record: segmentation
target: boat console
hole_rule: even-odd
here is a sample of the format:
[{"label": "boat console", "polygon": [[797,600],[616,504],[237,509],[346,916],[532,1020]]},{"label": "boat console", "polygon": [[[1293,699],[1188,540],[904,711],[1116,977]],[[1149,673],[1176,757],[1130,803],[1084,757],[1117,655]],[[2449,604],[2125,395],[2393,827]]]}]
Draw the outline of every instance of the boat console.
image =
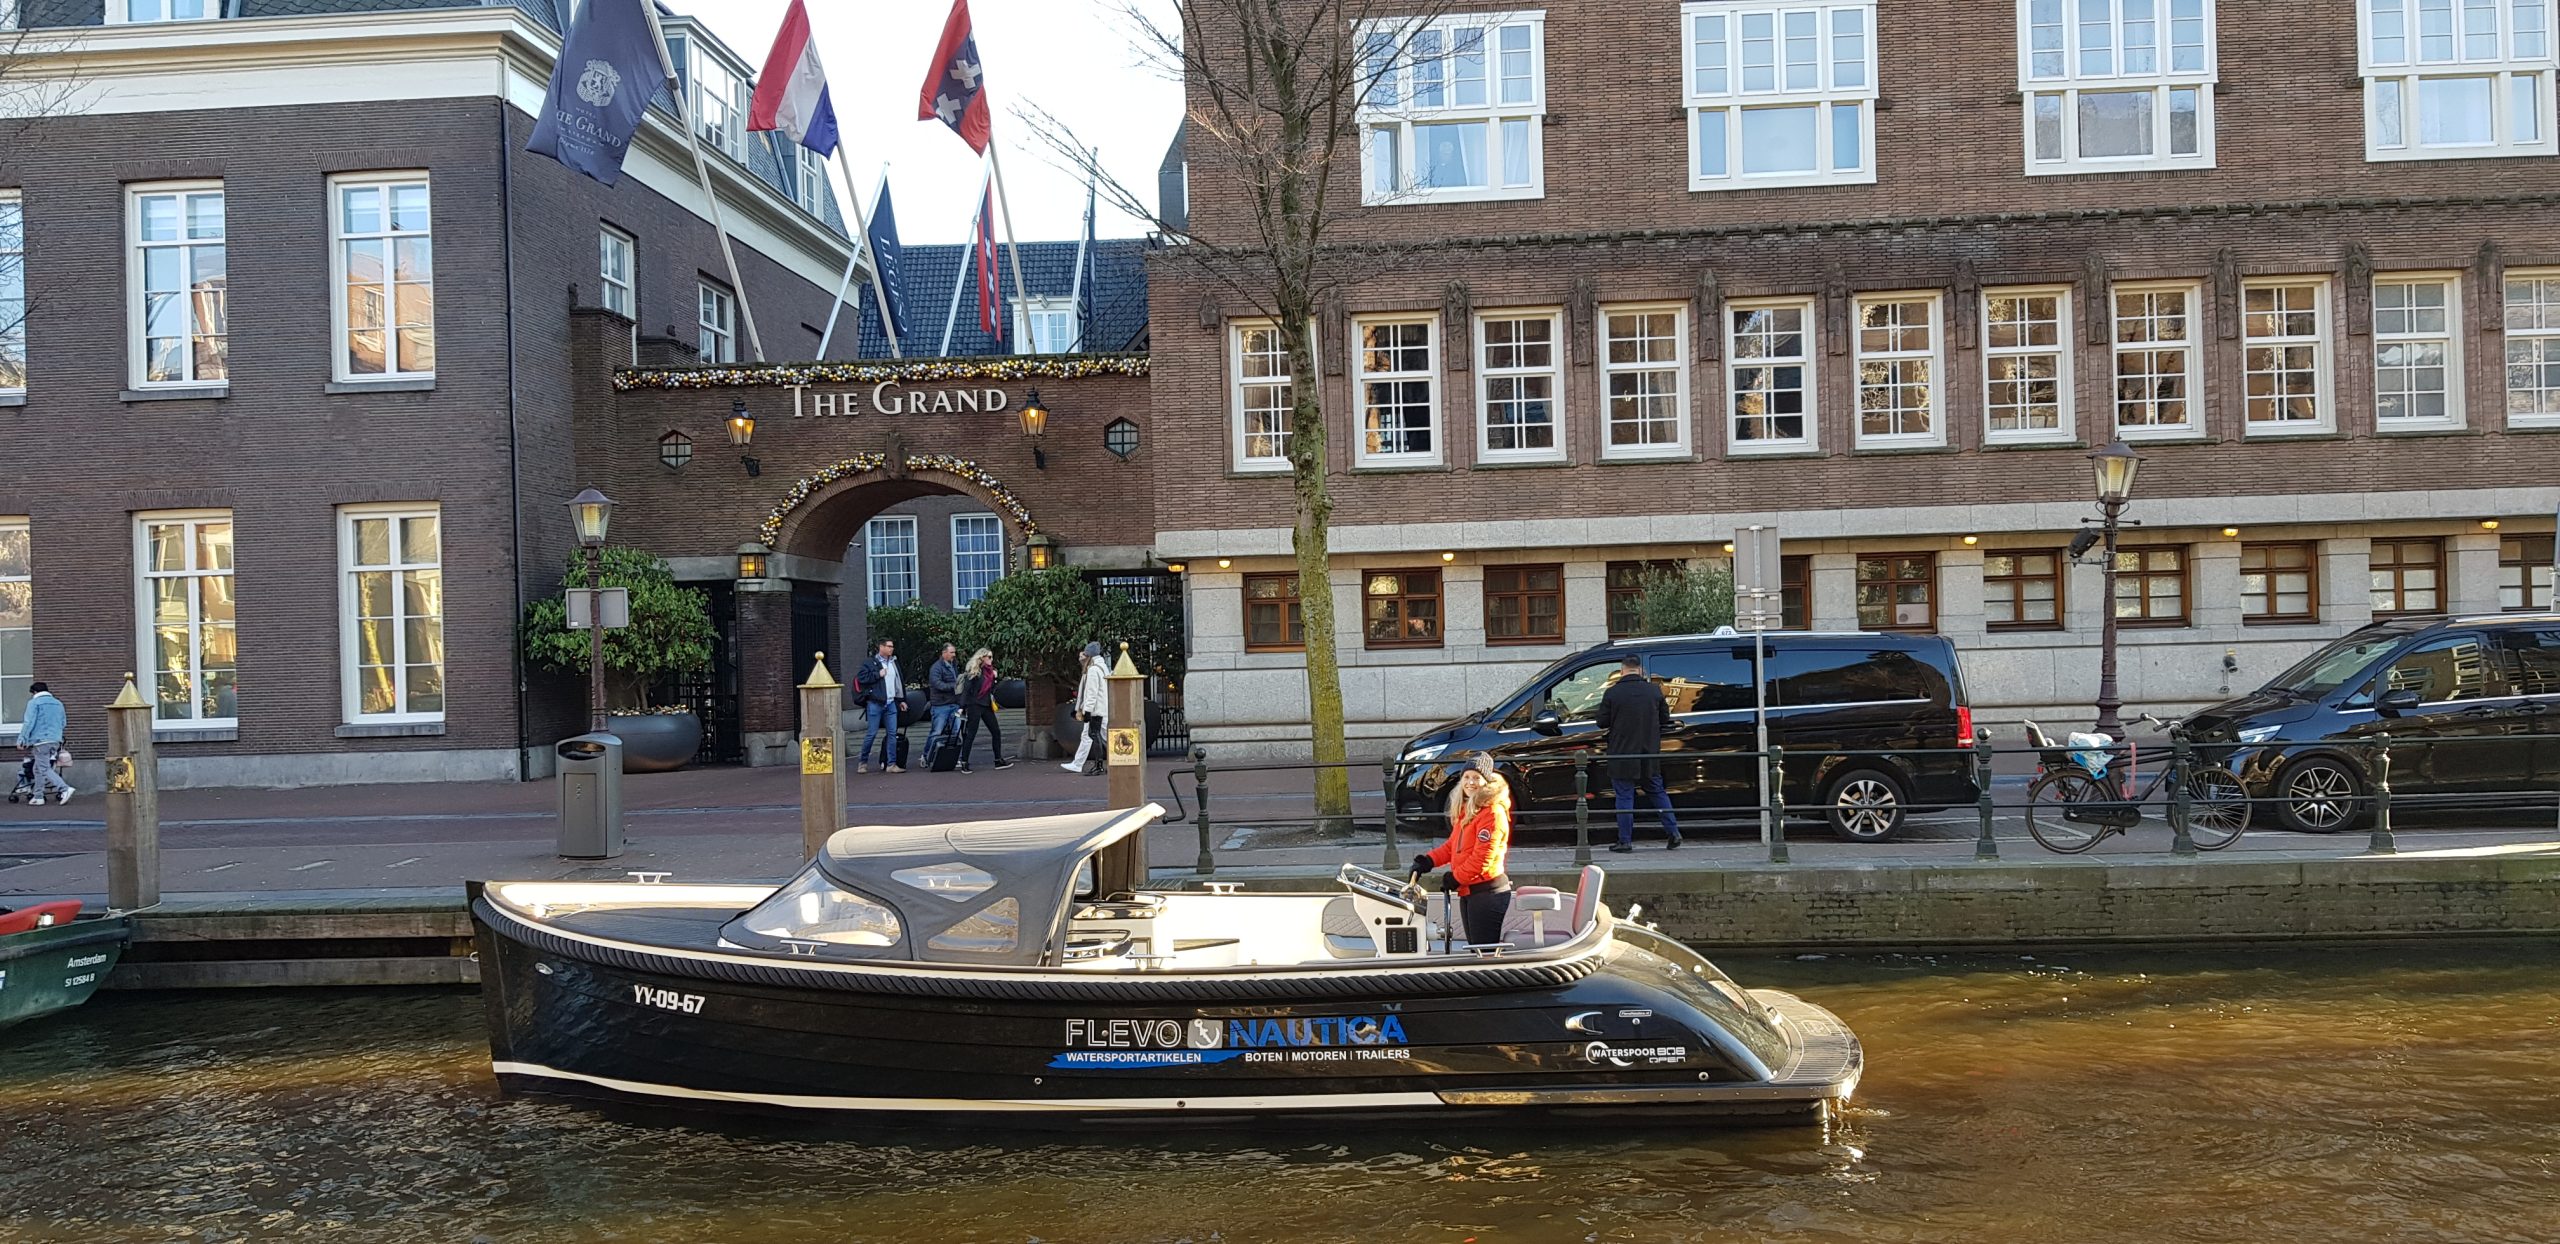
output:
[{"label": "boat console", "polygon": [[1418,883],[1347,863],[1340,868],[1338,878],[1350,894],[1353,908],[1362,932],[1370,939],[1373,954],[1382,958],[1418,957],[1425,953],[1428,937],[1425,893]]}]

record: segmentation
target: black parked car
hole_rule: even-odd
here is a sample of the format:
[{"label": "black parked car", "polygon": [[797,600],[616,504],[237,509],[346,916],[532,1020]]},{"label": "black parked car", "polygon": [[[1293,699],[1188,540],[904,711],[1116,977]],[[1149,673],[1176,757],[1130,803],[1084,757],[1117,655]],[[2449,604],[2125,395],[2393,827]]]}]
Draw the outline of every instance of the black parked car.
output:
[{"label": "black parked car", "polygon": [[[1574,797],[1574,757],[1599,753],[1605,742],[1592,722],[1604,692],[1625,655],[1635,654],[1666,693],[1676,726],[1664,740],[1666,784],[1677,806],[1747,814],[1758,806],[1752,639],[1727,629],[1713,634],[1627,640],[1601,645],[1558,661],[1495,706],[1413,738],[1399,753],[1406,762],[1432,762],[1404,770],[1397,799],[1403,813],[1420,816],[1440,813],[1458,766],[1471,751],[1489,751],[1514,786],[1516,826],[1554,828],[1570,824]],[[1900,829],[1907,811],[1928,811],[1976,800],[1971,718],[1951,641],[1929,634],[1783,632],[1767,634],[1769,739],[1785,751],[1785,800],[1791,811],[1820,812],[1840,838],[1881,842]],[[1613,796],[1605,766],[1594,764],[1590,778],[1595,820],[1614,815]],[[1842,755],[1842,751],[1886,751],[1887,755]]]},{"label": "black parked car", "polygon": [[2560,734],[2560,613],[2395,619],[2365,627],[2313,653],[2254,693],[2194,713],[2186,719],[2192,740],[2228,748],[2228,764],[2289,830],[2327,832],[2348,828],[2369,812],[2378,734],[2392,738],[2391,789],[2397,794],[2483,799],[2549,790],[2560,781],[2560,739],[2534,737]]}]

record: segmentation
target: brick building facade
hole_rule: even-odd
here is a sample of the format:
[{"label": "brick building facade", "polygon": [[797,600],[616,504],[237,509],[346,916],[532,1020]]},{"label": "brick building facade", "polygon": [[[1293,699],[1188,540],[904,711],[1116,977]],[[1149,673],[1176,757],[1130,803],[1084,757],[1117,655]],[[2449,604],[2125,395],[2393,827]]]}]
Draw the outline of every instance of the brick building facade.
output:
[{"label": "brick building facade", "polygon": [[[1628,583],[1649,562],[1720,555],[1738,524],[1774,522],[1786,542],[1790,626],[1939,629],[1964,648],[1973,702],[1991,719],[2077,716],[2094,696],[2101,608],[2119,616],[2128,703],[2168,711],[2254,686],[2318,643],[2385,613],[2547,608],[2560,410],[2560,148],[2554,142],[2552,33],[2540,0],[2453,7],[2371,0],[2279,9],[2191,0],[2019,0],[1976,5],[1694,2],[1473,11],[1375,30],[1354,158],[1332,169],[1337,241],[1371,246],[1318,317],[1319,375],[1275,372],[1273,333],[1179,253],[1154,265],[1155,384],[1167,453],[1157,472],[1158,555],[1189,562],[1194,646],[1187,696],[1195,738],[1239,752],[1304,748],[1303,666],[1287,627],[1291,500],[1273,417],[1294,381],[1320,385],[1332,423],[1334,589],[1352,735],[1377,747],[1490,702],[1536,668],[1613,633]],[[2087,453],[2120,437],[2144,454],[2115,601],[2063,550],[2093,507]],[[1243,195],[1194,149],[1188,222],[1212,242],[1247,237]]]}]

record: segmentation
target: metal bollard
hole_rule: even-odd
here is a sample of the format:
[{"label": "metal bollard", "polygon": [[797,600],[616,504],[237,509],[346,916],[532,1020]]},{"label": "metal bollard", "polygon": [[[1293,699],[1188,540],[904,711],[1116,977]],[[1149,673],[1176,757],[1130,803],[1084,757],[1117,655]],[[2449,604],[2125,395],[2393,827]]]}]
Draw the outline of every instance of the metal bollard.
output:
[{"label": "metal bollard", "polygon": [[2369,841],[2369,852],[2376,854],[2395,854],[2396,846],[2392,826],[2392,795],[2390,783],[2391,739],[2387,731],[2377,734],[2378,753],[2376,759],[2376,800],[2374,824]]},{"label": "metal bollard", "polygon": [[1769,846],[1769,863],[1784,864],[1791,861],[1785,835],[1784,818],[1785,802],[1783,790],[1783,747],[1772,745],[1766,757],[1769,773],[1771,832]]},{"label": "metal bollard", "polygon": [[1381,762],[1382,786],[1385,804],[1383,814],[1384,844],[1381,869],[1391,874],[1403,872],[1408,861],[1400,858],[1398,794],[1398,761],[1392,757]]},{"label": "metal bollard", "polygon": [[1999,854],[1994,828],[1993,762],[1988,732],[1984,731],[1977,739],[1976,761],[1978,773],[1978,814],[1979,830],[1974,857],[1979,861],[1998,860]]},{"label": "metal bollard", "polygon": [[1576,837],[1575,865],[1579,867],[1591,864],[1593,860],[1589,832],[1589,797],[1590,791],[1589,752],[1577,752],[1574,759],[1575,787],[1574,817]]},{"label": "metal bollard", "polygon": [[2187,780],[2191,761],[2191,745],[2185,738],[2174,738],[2168,814],[2172,830],[2172,854],[2181,857],[2195,857],[2199,852],[2191,834],[2191,818],[2192,810]]},{"label": "metal bollard", "polygon": [[1200,874],[1212,874],[1215,868],[1211,834],[1209,776],[1205,747],[1194,750],[1194,766],[1198,852],[1194,871]]}]

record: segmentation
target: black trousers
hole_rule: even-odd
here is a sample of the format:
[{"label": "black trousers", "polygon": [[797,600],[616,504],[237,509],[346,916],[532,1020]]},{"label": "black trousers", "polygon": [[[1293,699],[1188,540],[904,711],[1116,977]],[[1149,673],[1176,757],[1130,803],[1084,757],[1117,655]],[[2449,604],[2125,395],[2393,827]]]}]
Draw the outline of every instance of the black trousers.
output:
[{"label": "black trousers", "polygon": [[1503,941],[1503,928],[1514,897],[1512,886],[1505,880],[1496,883],[1500,889],[1478,889],[1460,897],[1462,922],[1467,942],[1471,944],[1491,944]]},{"label": "black trousers", "polygon": [[1108,760],[1103,734],[1103,719],[1098,715],[1085,717],[1085,732],[1092,745],[1087,753],[1087,760],[1082,773],[1088,776],[1105,773]]},{"label": "black trousers", "polygon": [[1002,763],[1001,733],[994,703],[987,702],[964,705],[961,710],[962,722],[959,762],[964,765],[968,763],[979,730],[982,724],[988,733],[992,763]]}]

